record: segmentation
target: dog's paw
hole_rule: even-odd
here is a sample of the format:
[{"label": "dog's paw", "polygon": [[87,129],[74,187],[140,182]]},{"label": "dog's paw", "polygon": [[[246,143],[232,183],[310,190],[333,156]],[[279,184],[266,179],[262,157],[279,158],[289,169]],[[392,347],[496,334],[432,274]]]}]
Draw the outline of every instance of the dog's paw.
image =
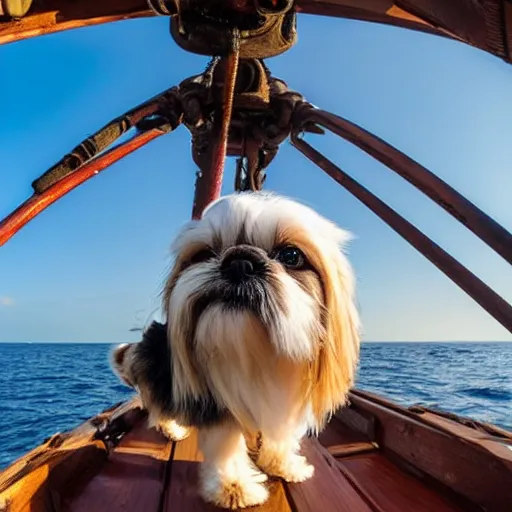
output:
[{"label": "dog's paw", "polygon": [[265,485],[251,479],[246,481],[240,480],[213,484],[213,482],[203,482],[200,488],[200,494],[204,500],[222,508],[235,510],[240,508],[244,508],[262,504],[268,500],[269,492]]},{"label": "dog's paw", "polygon": [[282,478],[288,482],[302,482],[311,478],[314,474],[315,469],[313,465],[309,464],[307,460],[304,456],[294,455],[288,460],[288,464],[283,467],[283,471]]},{"label": "dog's paw", "polygon": [[268,474],[277,477],[279,477],[290,483],[297,483],[305,481],[312,477],[314,473],[314,466],[308,463],[307,459],[303,456],[296,454],[291,454],[286,459],[282,459],[278,461],[274,460],[269,464],[263,464],[259,467]]},{"label": "dog's paw", "polygon": [[264,484],[268,479],[267,475],[263,473],[256,467],[249,463],[249,459],[242,462],[238,461],[232,461],[235,463],[222,468],[216,467],[207,463],[203,463],[200,470],[199,489],[199,493],[204,500],[217,506],[226,509],[236,509],[249,507],[262,504],[268,500],[269,492]]},{"label": "dog's paw", "polygon": [[186,438],[190,435],[190,429],[179,424],[174,420],[166,420],[158,423],[157,429],[161,431],[166,437],[173,441],[180,441]]}]

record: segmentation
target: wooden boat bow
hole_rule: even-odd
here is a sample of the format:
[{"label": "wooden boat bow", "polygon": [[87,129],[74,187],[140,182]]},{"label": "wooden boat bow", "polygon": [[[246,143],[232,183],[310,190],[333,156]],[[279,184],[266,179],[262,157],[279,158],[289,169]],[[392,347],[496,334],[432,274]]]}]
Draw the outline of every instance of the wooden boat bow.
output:
[{"label": "wooden boat bow", "polygon": [[[315,466],[316,472],[312,480],[299,484],[287,484],[278,479],[271,481],[271,498],[265,505],[251,509],[257,512],[342,512],[389,512],[393,511],[444,512],[478,511],[509,512],[512,493],[512,434],[497,428],[437,411],[415,407],[407,409],[367,392],[353,391],[350,396],[350,404],[338,412],[318,439],[306,438],[301,449]],[[70,512],[100,510],[132,512],[143,510],[149,512],[166,511],[195,512],[216,510],[198,496],[196,483],[198,465],[201,459],[195,431],[187,439],[174,443],[155,430],[146,427],[146,414],[137,398],[101,413],[70,432],[55,435],[14,463],[0,475],[0,510],[42,512],[58,510]]]}]

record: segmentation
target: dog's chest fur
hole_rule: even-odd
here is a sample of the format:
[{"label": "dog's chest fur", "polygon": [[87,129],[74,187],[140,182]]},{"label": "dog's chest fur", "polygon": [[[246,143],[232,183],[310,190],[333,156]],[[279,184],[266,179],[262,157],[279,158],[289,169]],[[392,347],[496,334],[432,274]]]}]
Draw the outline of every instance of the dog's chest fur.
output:
[{"label": "dog's chest fur", "polygon": [[277,436],[283,429],[283,435],[291,429],[296,429],[301,419],[304,397],[301,397],[305,372],[303,366],[286,359],[277,357],[275,350],[269,342],[267,334],[259,321],[247,312],[234,312],[230,315],[220,314],[214,306],[203,317],[197,326],[196,341],[197,355],[209,387],[216,400],[228,409],[243,427],[249,430],[266,432],[273,431]]}]

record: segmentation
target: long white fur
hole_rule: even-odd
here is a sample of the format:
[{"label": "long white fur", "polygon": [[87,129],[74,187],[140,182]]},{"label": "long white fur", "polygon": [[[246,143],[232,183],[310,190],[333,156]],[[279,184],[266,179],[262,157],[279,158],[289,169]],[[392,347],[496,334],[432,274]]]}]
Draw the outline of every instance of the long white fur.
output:
[{"label": "long white fur", "polygon": [[[219,261],[209,261],[192,266],[177,274],[167,304],[169,338],[173,356],[173,392],[175,397],[200,396],[209,388],[217,401],[228,409],[232,418],[225,424],[200,431],[200,444],[205,460],[201,474],[200,491],[204,499],[222,507],[235,508],[263,503],[269,495],[263,484],[264,478],[249,459],[242,432],[261,433],[263,443],[256,463],[264,472],[296,482],[309,478],[314,470],[299,453],[300,439],[308,429],[317,429],[318,423],[311,412],[311,404],[304,402],[303,389],[304,369],[318,353],[317,343],[322,331],[315,299],[286,272],[275,273],[285,300],[286,314],[279,315],[270,326],[265,326],[252,312],[228,310],[216,304],[206,309],[192,327],[191,303],[219,278]],[[216,239],[221,239],[223,251],[234,246],[242,227],[250,243],[270,253],[280,230],[298,224],[322,255],[328,276],[337,279],[348,302],[340,311],[327,311],[329,315],[344,315],[347,336],[358,330],[358,316],[353,300],[354,280],[349,263],[340,251],[350,235],[302,204],[276,195],[245,193],[221,198],[206,209],[201,220],[191,222],[180,233],[172,247],[177,259],[191,247],[199,244],[212,245]],[[359,338],[354,336],[345,343],[343,364],[348,361],[347,392],[358,357]],[[189,340],[184,337],[194,328],[194,367],[189,361],[185,347]]]}]

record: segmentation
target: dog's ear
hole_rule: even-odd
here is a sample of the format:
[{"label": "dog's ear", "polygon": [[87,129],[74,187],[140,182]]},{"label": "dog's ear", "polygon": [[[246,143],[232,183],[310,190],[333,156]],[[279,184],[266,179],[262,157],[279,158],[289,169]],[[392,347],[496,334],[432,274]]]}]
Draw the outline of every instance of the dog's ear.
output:
[{"label": "dog's ear", "polygon": [[132,374],[130,366],[130,351],[134,350],[133,344],[123,343],[114,348],[111,355],[111,360],[112,366],[114,370],[121,380],[129,386],[132,387],[135,385],[132,378]]},{"label": "dog's ear", "polygon": [[360,322],[354,295],[354,276],[347,260],[338,253],[335,257],[327,259],[321,269],[323,280],[326,305],[326,334],[315,362],[312,366],[312,400],[313,410],[318,425],[322,426],[327,418],[338,408],[345,403],[350,389],[353,385],[359,355],[360,335]]}]

